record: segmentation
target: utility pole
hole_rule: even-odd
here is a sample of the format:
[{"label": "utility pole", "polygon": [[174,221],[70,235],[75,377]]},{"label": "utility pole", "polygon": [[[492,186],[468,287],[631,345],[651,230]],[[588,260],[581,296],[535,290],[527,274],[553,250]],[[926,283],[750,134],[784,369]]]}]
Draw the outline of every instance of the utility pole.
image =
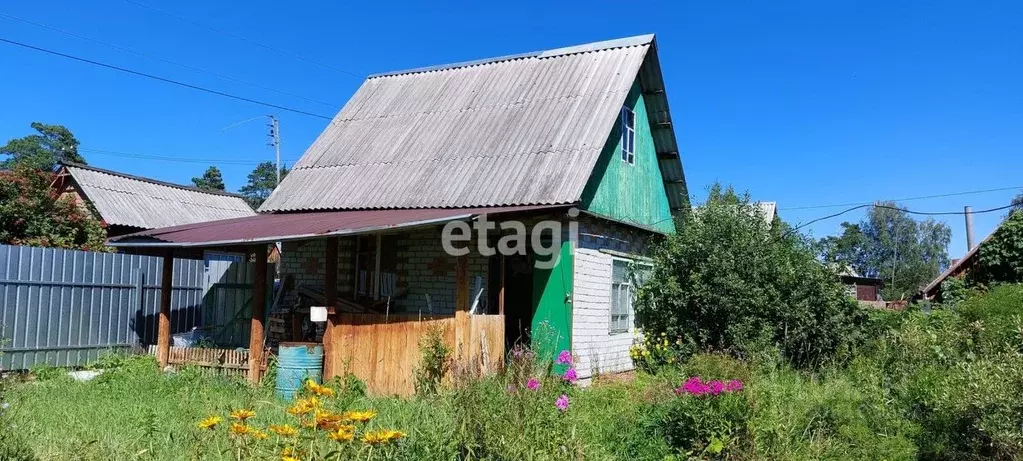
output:
[{"label": "utility pole", "polygon": [[281,169],[280,160],[280,145],[279,122],[277,118],[273,115],[268,115],[270,120],[269,127],[269,133],[270,141],[269,145],[275,149],[276,163],[275,173],[276,175],[276,185],[279,186],[281,180],[280,173]]},{"label": "utility pole", "polygon": [[974,246],[973,217],[972,206],[964,206],[965,223],[966,227],[967,251],[973,250]]}]

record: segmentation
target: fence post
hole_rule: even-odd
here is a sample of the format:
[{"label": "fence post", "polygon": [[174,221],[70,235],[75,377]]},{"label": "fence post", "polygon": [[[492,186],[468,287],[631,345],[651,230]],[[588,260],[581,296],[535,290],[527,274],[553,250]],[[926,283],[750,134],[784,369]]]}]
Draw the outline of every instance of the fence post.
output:
[{"label": "fence post", "polygon": [[258,384],[260,379],[263,348],[264,325],[268,268],[267,257],[267,244],[261,244],[254,247],[255,259],[255,266],[252,285],[252,300],[249,357],[249,365],[248,378],[251,383]]},{"label": "fence post", "polygon": [[339,242],[337,237],[332,236],[327,238],[326,242],[324,280],[324,295],[326,307],[328,311],[327,321],[322,341],[324,354],[323,367],[323,378],[325,382],[334,376],[334,355],[335,345],[334,341],[341,314],[337,308],[337,282],[338,246]]},{"label": "fence post", "polygon": [[167,249],[164,254],[162,263],[161,296],[160,308],[158,322],[157,356],[161,369],[165,368],[169,363],[170,341],[170,320],[172,293],[173,272],[174,254],[173,249]]},{"label": "fence post", "polygon": [[[140,265],[136,271],[135,295],[134,306],[137,311],[141,314],[136,318],[145,319],[144,294],[144,281],[145,271]],[[145,322],[140,322],[136,321],[134,336],[131,341],[137,344],[141,343],[141,339],[145,332]],[[143,325],[138,325],[138,323],[142,323]]]},{"label": "fence post", "polygon": [[460,362],[465,361],[469,352],[468,347],[471,337],[469,323],[468,302],[468,259],[466,255],[461,255],[456,258],[455,309],[455,358]]}]

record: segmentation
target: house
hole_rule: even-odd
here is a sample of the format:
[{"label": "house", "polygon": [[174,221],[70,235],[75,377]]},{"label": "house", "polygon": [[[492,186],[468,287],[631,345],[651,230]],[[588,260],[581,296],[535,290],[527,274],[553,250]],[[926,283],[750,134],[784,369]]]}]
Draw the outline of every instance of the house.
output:
[{"label": "house", "polygon": [[[377,393],[408,393],[424,324],[444,330],[459,358],[480,367],[499,366],[506,350],[517,343],[528,343],[546,357],[571,349],[581,379],[634,369],[628,351],[637,337],[632,302],[636,282],[649,263],[645,250],[651,240],[675,231],[675,215],[690,205],[653,35],[647,35],[557,49],[369,76],[254,216],[151,230],[111,240],[113,245],[171,253],[215,246],[260,255],[270,242],[283,241],[282,274],[293,284],[321,294],[330,312],[322,334],[326,377],[352,372]],[[252,312],[253,332],[263,331],[264,303],[257,294]],[[453,230],[471,226],[474,235],[452,241]],[[305,333],[295,316],[295,336]],[[250,350],[262,344],[254,332]],[[272,316],[286,308],[270,305]]]},{"label": "house", "polygon": [[[1010,274],[999,274],[999,270],[1005,270],[999,266],[1007,264],[1013,265],[1023,253],[1023,242],[1010,238],[1023,222],[1023,212],[1017,211],[1010,211],[1009,215],[986,237],[967,251],[963,257],[958,259],[953,259],[950,266],[933,280],[921,289],[918,297],[930,300],[941,299],[943,282],[951,278],[963,278],[972,273],[980,280],[993,281],[1014,281],[1019,280]],[[1003,241],[1012,242],[1007,245],[1016,249],[999,257],[991,260],[1000,259],[1002,263],[993,262],[986,264],[981,264],[980,259],[981,248],[990,243],[997,235]]]},{"label": "house", "polygon": [[72,197],[76,203],[87,204],[100,220],[106,222],[108,236],[114,237],[144,230],[208,221],[251,216],[256,215],[241,196],[225,192],[203,190],[195,188],[73,163],[64,163],[59,166],[54,186],[60,195]]},{"label": "house", "polygon": [[849,273],[844,273],[840,275],[841,281],[846,287],[847,292],[849,296],[859,301],[871,303],[877,302],[881,302],[883,307],[883,299],[881,295],[881,290],[883,287],[883,280],[879,278],[858,276],[854,271]]}]

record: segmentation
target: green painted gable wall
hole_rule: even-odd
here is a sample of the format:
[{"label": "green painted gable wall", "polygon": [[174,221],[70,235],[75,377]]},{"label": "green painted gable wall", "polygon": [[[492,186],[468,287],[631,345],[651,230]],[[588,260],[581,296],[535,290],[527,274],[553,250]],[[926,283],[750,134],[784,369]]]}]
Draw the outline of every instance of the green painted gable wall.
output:
[{"label": "green painted gable wall", "polygon": [[581,204],[582,209],[612,220],[634,225],[663,233],[674,233],[675,228],[659,166],[645,103],[639,84],[635,81],[625,102],[636,113],[635,165],[630,165],[621,159],[621,137],[620,120],[616,121],[614,128],[609,136],[583,194]]}]

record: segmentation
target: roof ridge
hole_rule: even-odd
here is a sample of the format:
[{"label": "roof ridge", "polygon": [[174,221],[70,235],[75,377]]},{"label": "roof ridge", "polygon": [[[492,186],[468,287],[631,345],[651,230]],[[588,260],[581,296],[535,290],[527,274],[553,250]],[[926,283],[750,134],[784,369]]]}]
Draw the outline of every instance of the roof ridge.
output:
[{"label": "roof ridge", "polygon": [[201,189],[196,187],[183,185],[145,177],[124,173],[92,166],[73,162],[63,161],[58,164],[65,166],[89,170],[101,173],[158,185],[206,194],[226,196],[245,199],[243,195],[231,192]]},{"label": "roof ridge", "polygon": [[547,58],[596,51],[644,45],[654,43],[654,33],[627,37],[545,50],[472,60],[452,63],[371,74],[365,80],[378,78],[428,72],[454,69],[528,58]]},{"label": "roof ridge", "polygon": [[[138,193],[99,185],[87,184],[88,187],[104,190],[111,192],[131,195],[142,196],[155,200],[167,201],[191,205],[209,209],[229,211],[241,211],[252,210],[244,201],[243,204],[244,207],[234,208],[230,208],[219,206],[214,206],[186,199],[187,200],[175,200],[170,198],[158,196],[151,194]],[[244,197],[236,197],[240,199]]]}]

